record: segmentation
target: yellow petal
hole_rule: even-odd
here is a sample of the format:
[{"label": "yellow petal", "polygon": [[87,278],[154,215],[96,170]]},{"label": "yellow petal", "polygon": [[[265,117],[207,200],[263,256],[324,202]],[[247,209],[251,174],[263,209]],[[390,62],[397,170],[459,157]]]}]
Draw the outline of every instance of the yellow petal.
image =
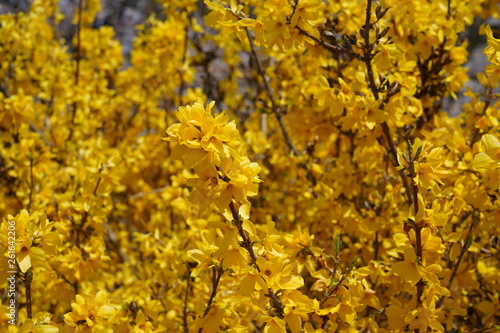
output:
[{"label": "yellow petal", "polygon": [[240,290],[243,296],[250,296],[253,292],[255,289],[255,285],[256,279],[261,277],[249,274],[243,278],[240,283]]},{"label": "yellow petal", "polygon": [[490,156],[484,152],[481,152],[476,155],[472,163],[473,168],[477,170],[485,170],[489,168],[494,162]]},{"label": "yellow petal", "polygon": [[285,321],[279,318],[274,317],[267,323],[264,329],[264,333],[286,333],[286,325]]},{"label": "yellow petal", "polygon": [[18,256],[17,260],[20,268],[23,273],[30,269],[32,265],[31,263],[31,259],[28,253],[22,253]]},{"label": "yellow petal", "polygon": [[43,249],[36,247],[31,247],[29,250],[29,255],[32,259],[32,261],[45,261],[46,259],[46,254]]},{"label": "yellow petal", "polygon": [[393,272],[397,275],[401,277],[406,281],[409,282],[413,285],[415,285],[421,278],[420,274],[416,266],[416,263],[412,262],[409,262],[405,260],[394,264],[393,267]]},{"label": "yellow petal", "polygon": [[52,245],[58,245],[58,246],[62,244],[61,239],[58,233],[56,232],[49,232],[43,236],[43,241],[45,244]]},{"label": "yellow petal", "polygon": [[98,317],[104,318],[108,318],[112,316],[115,312],[115,308],[113,306],[109,305],[105,305],[101,307],[100,307],[98,311]]},{"label": "yellow petal", "polygon": [[392,305],[385,309],[385,311],[387,315],[389,328],[392,330],[397,330],[403,328],[406,324],[405,319],[405,315],[406,315],[405,311],[398,307],[394,305]]},{"label": "yellow petal", "polygon": [[496,148],[500,148],[500,143],[498,139],[494,136],[490,134],[486,134],[482,137],[481,141],[486,151]]},{"label": "yellow petal", "polygon": [[285,316],[285,320],[288,325],[288,326],[292,332],[293,333],[300,333],[302,328],[301,326],[301,322],[300,318],[297,314],[291,313],[289,315]]}]

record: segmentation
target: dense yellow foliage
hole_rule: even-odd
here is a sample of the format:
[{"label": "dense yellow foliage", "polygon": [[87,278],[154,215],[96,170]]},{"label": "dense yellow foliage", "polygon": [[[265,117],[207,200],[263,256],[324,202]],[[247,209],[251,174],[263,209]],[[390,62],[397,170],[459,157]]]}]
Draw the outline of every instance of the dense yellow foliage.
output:
[{"label": "dense yellow foliage", "polygon": [[[495,0],[388,0],[374,1],[268,0],[214,1],[176,0],[163,0],[164,19],[152,16],[138,28],[128,64],[111,27],[92,24],[101,7],[98,0],[80,0],[72,21],[77,29],[73,41],[60,40],[57,27],[62,18],[56,0],[34,0],[28,12],[0,15],[0,253],[1,332],[379,332],[492,332],[500,328],[500,260],[497,241],[500,234],[500,103],[495,90],[500,79],[500,43],[489,26],[483,26],[489,65],[476,77],[484,88],[482,92],[466,91],[467,101],[458,117],[450,117],[443,101],[455,98],[469,78],[464,64],[469,57],[463,32],[475,20],[497,15],[498,7]],[[9,273],[16,270],[16,296],[9,296]],[[10,324],[8,303],[15,299],[17,326]],[[8,245],[11,228],[16,232],[15,247]],[[16,267],[7,268],[13,255]]]}]

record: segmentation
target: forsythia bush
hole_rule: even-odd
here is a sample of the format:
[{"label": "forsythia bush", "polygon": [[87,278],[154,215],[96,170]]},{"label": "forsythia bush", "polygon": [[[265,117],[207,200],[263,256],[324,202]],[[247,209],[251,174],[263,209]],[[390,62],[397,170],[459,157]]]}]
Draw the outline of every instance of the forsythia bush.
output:
[{"label": "forsythia bush", "polygon": [[497,0],[382,0],[378,1],[256,0],[161,0],[163,17],[150,16],[138,29],[130,55],[127,59],[111,27],[94,24],[101,5],[98,0],[79,0],[72,20],[76,30],[73,40],[61,40],[58,26],[63,18],[56,0],[33,0],[28,11],[0,16],[0,242],[1,332],[405,332],[495,332],[500,328],[500,259],[498,245],[500,230],[500,100],[496,90],[500,77],[500,41],[489,26],[482,25],[489,65],[477,77],[483,91],[465,90],[466,101],[457,117],[450,117],[446,108],[470,79],[464,64],[468,59],[466,26],[498,14]]}]

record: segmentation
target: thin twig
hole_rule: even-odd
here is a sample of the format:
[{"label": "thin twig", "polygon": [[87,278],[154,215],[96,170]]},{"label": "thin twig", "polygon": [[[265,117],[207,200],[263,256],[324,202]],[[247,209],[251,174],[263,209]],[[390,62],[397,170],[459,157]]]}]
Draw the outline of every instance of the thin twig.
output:
[{"label": "thin twig", "polygon": [[27,208],[28,212],[30,212],[31,206],[33,200],[34,184],[33,161],[33,157],[31,153],[31,151],[29,155],[30,173],[30,179],[29,190],[30,188],[29,196],[29,200]]},{"label": "thin twig", "polygon": [[189,331],[188,327],[187,312],[188,304],[187,306],[190,287],[190,279],[191,279],[190,275],[191,273],[189,263],[186,263],[187,269],[187,273],[186,290],[184,298],[183,313],[183,319],[184,333],[188,333]]},{"label": "thin twig", "polygon": [[[367,70],[368,84],[376,101],[380,99],[379,90],[376,84],[373,72],[373,68],[371,62],[374,56],[373,52],[373,45],[370,41],[370,29],[372,28],[371,17],[372,0],[367,0],[365,23],[363,27],[363,34],[364,41],[362,61],[364,62]],[[386,121],[381,124],[383,133],[388,144],[386,148],[392,157],[394,166],[400,170],[398,172],[402,180],[403,185],[406,190],[407,200],[410,206],[415,199],[407,178],[404,172],[400,167],[401,166],[399,162],[397,148],[392,138],[391,131]],[[385,97],[383,105],[387,104],[388,100],[388,96]],[[391,96],[398,92],[397,86]]]},{"label": "thin twig", "polygon": [[[239,245],[246,249],[250,256],[251,262],[252,264],[260,274],[261,270],[257,263],[257,256],[253,248],[253,244],[250,240],[249,235],[245,231],[243,227],[243,223],[240,218],[237,210],[232,201],[229,205],[230,210],[237,228],[239,234],[242,239]],[[272,288],[268,288],[268,292],[266,295],[270,300],[271,306],[275,313],[279,318],[284,318],[284,307],[282,302],[278,295]]]},{"label": "thin twig", "polygon": [[[266,91],[270,99],[271,103],[272,112],[276,117],[278,121],[281,131],[285,139],[285,141],[289,149],[295,156],[300,157],[301,155],[292,140],[285,126],[283,117],[280,109],[276,102],[270,86],[269,85],[266,74],[263,68],[259,57],[256,51],[255,46],[252,39],[248,28],[245,28],[246,34],[248,38],[250,44],[252,56],[253,56],[256,63],[259,74],[262,78],[264,85]],[[316,177],[312,173],[310,169],[304,164],[300,162],[299,166],[305,170],[307,178],[309,179],[314,187],[318,183]],[[315,191],[313,194],[316,197]]]},{"label": "thin twig", "polygon": [[[495,322],[497,323],[491,323],[487,326],[483,328],[471,331],[466,331],[463,333],[481,333],[493,328],[495,328],[495,326],[500,326],[500,322]],[[497,327],[496,329],[498,329]]]},{"label": "thin twig", "polygon": [[365,19],[365,23],[363,27],[363,36],[364,40],[363,55],[363,62],[365,63],[367,70],[369,85],[372,92],[374,96],[375,100],[379,100],[379,92],[375,82],[372,65],[371,66],[371,62],[374,56],[373,52],[373,46],[370,42],[371,19],[372,0],[367,0],[366,14]]},{"label": "thin twig", "polygon": [[414,201],[413,190],[412,192],[411,187],[407,177],[399,162],[397,148],[393,140],[392,141],[392,136],[388,125],[385,121],[381,124],[383,132],[389,147],[385,146],[389,151],[389,152],[393,158],[393,164],[398,170],[398,172],[402,180],[405,191],[407,198],[408,204],[411,205]]},{"label": "thin twig", "polygon": [[167,185],[162,187],[154,189],[150,191],[144,192],[139,192],[135,194],[131,195],[127,197],[122,200],[116,200],[115,203],[120,203],[135,199],[139,198],[152,194],[159,193],[164,191],[170,187],[170,185]]},{"label": "thin twig", "polygon": [[181,61],[181,66],[179,66],[178,72],[180,77],[180,81],[178,95],[182,105],[182,97],[184,93],[184,91],[186,87],[186,83],[184,79],[184,74],[182,69],[186,61],[188,50],[188,43],[189,39],[188,37],[189,33],[189,29],[192,15],[192,12],[188,17],[188,22],[184,30],[185,36],[184,35],[184,40],[183,53]]},{"label": "thin twig", "polygon": [[[493,100],[493,90],[491,87],[487,87],[486,86],[484,95],[486,100],[485,100],[482,112],[481,113],[480,117],[483,117],[488,109]],[[479,137],[480,129],[479,127],[475,127],[472,132],[470,138],[469,143],[469,147],[473,146],[475,142],[477,142]]]},{"label": "thin twig", "polygon": [[[79,84],[80,71],[81,53],[81,36],[82,24],[83,0],[78,0],[78,13],[77,32],[76,58],[75,56],[76,63],[76,67],[74,77],[75,84],[75,88],[78,88]],[[72,105],[71,124],[75,126],[75,121],[78,107],[78,104],[75,99]],[[74,126],[70,126],[69,135],[67,140],[69,141],[72,139]]]},{"label": "thin twig", "polygon": [[274,95],[269,85],[266,74],[264,70],[259,57],[256,51],[254,43],[249,31],[245,26],[245,31],[250,44],[251,52],[257,65],[257,69],[261,77],[264,84],[265,89],[270,99],[271,103],[272,112],[276,117],[278,121],[287,145],[296,157],[300,155],[298,151],[290,137],[284,125],[284,121],[281,113],[277,104],[275,100]]},{"label": "thin twig", "polygon": [[345,273],[341,276],[340,280],[335,284],[331,286],[330,287],[327,291],[327,292],[325,296],[320,302],[320,307],[324,305],[323,304],[331,298],[331,297],[337,290],[342,284],[345,279],[350,272],[352,268],[348,268]]},{"label": "thin twig", "polygon": [[[419,193],[417,182],[413,179],[416,177],[415,164],[416,163],[420,153],[419,154],[420,149],[415,153],[409,144],[408,151],[408,167],[409,171],[408,178],[411,178],[411,182],[413,197],[414,215],[415,219],[421,209],[425,209],[425,207],[419,207],[418,195],[418,191]],[[413,227],[415,234],[415,249],[418,262],[418,265],[422,265],[423,259],[423,252],[421,231],[423,227],[419,222],[421,221],[417,221]],[[417,306],[421,306],[421,298],[423,294],[425,284],[422,278],[416,283],[417,291]]]},{"label": "thin twig", "polygon": [[256,268],[259,273],[260,269],[257,264],[257,256],[253,249],[253,245],[243,227],[243,223],[240,218],[238,212],[232,201],[229,206],[239,234],[242,239],[239,245],[246,249],[250,256],[252,265]]},{"label": "thin twig", "polygon": [[27,317],[32,320],[32,300],[31,289],[31,285],[33,278],[33,273],[31,269],[30,269],[25,273],[24,274],[24,280],[26,295],[26,301]]},{"label": "thin twig", "polygon": [[[468,231],[465,242],[462,246],[460,253],[455,264],[451,275],[446,287],[449,291],[453,281],[457,275],[458,269],[465,254],[469,248],[471,244],[471,235],[477,221],[477,213],[469,211],[470,212],[466,212],[462,215],[461,222],[465,221],[472,213],[473,215],[473,219]],[[442,296],[436,304],[436,308],[439,308],[442,304],[446,296]]]},{"label": "thin twig", "polygon": [[224,272],[222,264],[221,264],[216,268],[217,267],[212,267],[212,291],[209,300],[208,300],[206,308],[205,307],[203,318],[207,315],[211,308],[212,304],[217,292],[217,288],[219,284],[221,278]]}]

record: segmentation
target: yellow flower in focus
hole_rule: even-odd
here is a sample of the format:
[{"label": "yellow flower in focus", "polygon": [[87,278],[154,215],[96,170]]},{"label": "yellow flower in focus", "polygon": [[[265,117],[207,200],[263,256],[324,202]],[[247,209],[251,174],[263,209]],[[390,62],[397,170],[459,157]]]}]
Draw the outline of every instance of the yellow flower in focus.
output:
[{"label": "yellow flower in focus", "polygon": [[180,122],[170,126],[167,130],[168,136],[165,140],[177,143],[172,152],[171,159],[183,158],[185,167],[194,169],[197,177],[189,177],[187,184],[195,188],[189,197],[199,205],[200,211],[205,211],[213,202],[218,208],[230,221],[233,217],[229,208],[230,203],[235,199],[238,208],[248,203],[247,196],[257,195],[260,167],[257,163],[252,163],[239,148],[240,144],[238,131],[234,121],[229,122],[228,117],[223,113],[213,117],[211,110],[214,105],[214,101],[205,107],[200,100],[191,106],[179,107],[176,115]]},{"label": "yellow flower in focus", "polygon": [[76,303],[71,304],[73,311],[64,315],[64,319],[67,325],[74,328],[74,332],[91,332],[93,327],[99,324],[98,320],[101,318],[110,318],[114,313],[116,309],[112,306],[107,304],[107,294],[103,291],[99,291],[95,297],[87,294],[80,295],[76,295]]},{"label": "yellow flower in focus", "polygon": [[[239,134],[234,121],[228,123],[228,116],[222,113],[214,117],[211,110],[216,102],[212,102],[205,107],[200,100],[191,106],[181,107],[176,111],[176,115],[180,122],[172,125],[166,130],[169,137],[165,140],[179,143],[175,147],[171,158],[176,159],[184,157],[185,166],[197,168],[203,162],[214,163],[219,167],[222,159],[230,157],[230,150],[239,146]],[[204,160],[208,157],[208,161]]]}]

